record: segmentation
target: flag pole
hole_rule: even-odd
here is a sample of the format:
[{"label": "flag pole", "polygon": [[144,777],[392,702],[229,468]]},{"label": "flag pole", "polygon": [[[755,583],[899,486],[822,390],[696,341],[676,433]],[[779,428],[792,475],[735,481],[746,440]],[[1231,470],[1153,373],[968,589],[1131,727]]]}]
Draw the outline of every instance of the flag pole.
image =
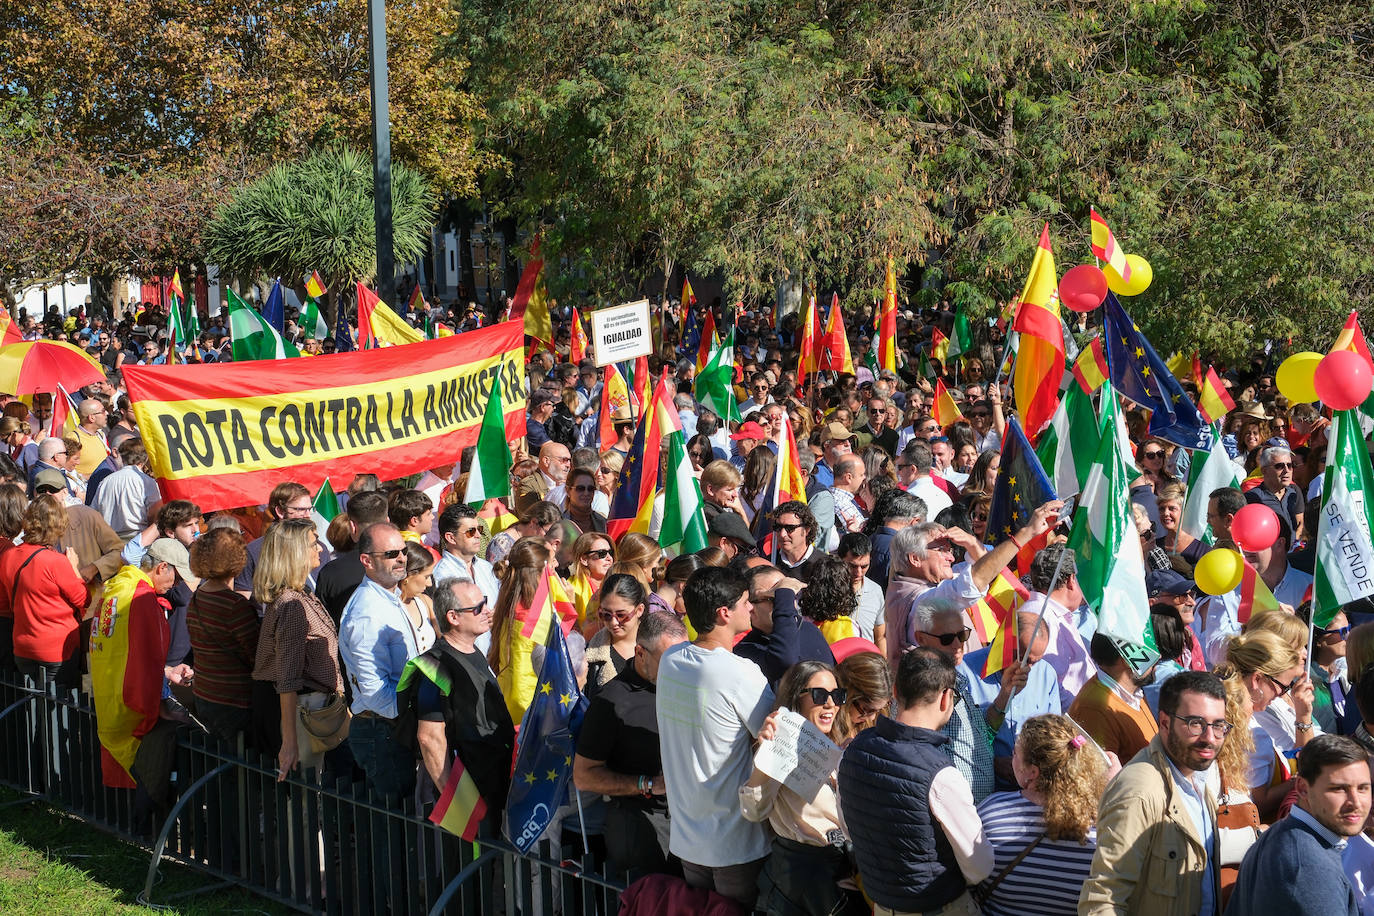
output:
[{"label": "flag pole", "polygon": [[[1055,589],[1062,571],[1065,558],[1073,551],[1066,542],[1061,551],[1050,581],[1043,595],[1035,625],[1032,630],[1031,644],[1033,644],[1039,629],[1043,622],[1046,613],[1050,595]],[[1030,644],[1025,650],[1018,652],[1017,660],[1019,664],[1024,664],[1030,649]],[[1008,709],[1018,690],[1014,687],[1007,699]],[[1018,642],[1019,642],[1019,625],[1016,630]],[[1012,614],[1018,613],[1013,609]]]}]

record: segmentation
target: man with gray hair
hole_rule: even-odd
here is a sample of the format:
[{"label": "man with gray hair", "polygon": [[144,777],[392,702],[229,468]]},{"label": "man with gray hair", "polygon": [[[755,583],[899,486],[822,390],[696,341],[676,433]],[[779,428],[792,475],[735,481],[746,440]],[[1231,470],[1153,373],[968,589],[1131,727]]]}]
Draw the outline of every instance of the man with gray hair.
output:
[{"label": "man with gray hair", "polygon": [[1245,493],[1247,502],[1266,505],[1288,524],[1290,531],[1294,532],[1294,543],[1304,537],[1303,520],[1305,501],[1303,494],[1294,483],[1294,457],[1288,448],[1274,444],[1261,450],[1258,463],[1262,474],[1261,485],[1253,488]]},{"label": "man with gray hair", "polygon": [[868,576],[886,591],[890,583],[890,553],[891,541],[899,530],[929,520],[927,505],[918,497],[899,489],[893,489],[885,493],[876,500],[864,531],[870,535],[872,542],[871,563]]},{"label": "man with gray hair", "polygon": [[[966,610],[982,598],[995,578],[1028,542],[1050,531],[1063,504],[1060,500],[1052,500],[1037,508],[1025,527],[987,552],[971,533],[955,527],[947,528],[933,522],[901,529],[893,539],[891,547],[892,575],[885,604],[888,659],[894,670],[901,654],[916,643],[916,616],[913,612],[918,604],[959,611],[967,631],[964,642],[973,634]],[[969,563],[956,574],[952,568],[955,547],[962,548]],[[970,648],[981,648],[982,642],[975,639]]]},{"label": "man with gray hair", "polygon": [[68,455],[63,436],[49,436],[38,443],[37,451],[38,457],[29,469],[28,486],[30,500],[35,496],[36,479],[39,473],[46,470],[54,470],[61,474],[66,484],[68,495],[74,495],[72,484],[66,474]]},{"label": "man with gray hair", "polygon": [[686,626],[673,614],[649,611],[640,618],[632,662],[593,697],[581,727],[572,775],[577,789],[609,796],[605,832],[608,860],[615,870],[630,871],[632,880],[644,874],[671,872],[669,850],[670,827],[656,713],[656,684],[660,659],[669,648],[687,641]]},{"label": "man with gray hair", "polygon": [[674,396],[674,406],[677,411],[683,428],[682,431],[685,441],[696,435],[697,429],[696,403],[691,394],[684,392],[680,392]]},{"label": "man with gray hair", "polygon": [[[1043,658],[1058,674],[1059,698],[1062,708],[1067,709],[1084,685],[1096,677],[1097,671],[1086,645],[1096,628],[1096,619],[1084,606],[1084,597],[1079,584],[1074,553],[1064,544],[1052,544],[1039,551],[1032,562],[1029,575],[1031,594],[1024,607],[1038,612],[1044,606],[1044,622],[1049,635]],[[1053,576],[1058,566],[1058,578]]]}]

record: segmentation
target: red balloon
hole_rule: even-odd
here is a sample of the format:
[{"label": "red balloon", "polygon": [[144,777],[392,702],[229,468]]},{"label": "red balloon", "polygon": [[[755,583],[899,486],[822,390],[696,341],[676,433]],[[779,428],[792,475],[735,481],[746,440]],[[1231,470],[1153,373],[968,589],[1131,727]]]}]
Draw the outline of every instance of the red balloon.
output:
[{"label": "red balloon", "polygon": [[1236,544],[1243,550],[1253,552],[1264,550],[1273,545],[1280,532],[1279,521],[1273,510],[1263,504],[1252,503],[1246,505],[1236,512],[1231,522],[1231,535]]},{"label": "red balloon", "polygon": [[1101,305],[1109,291],[1105,276],[1097,266],[1084,264],[1076,266],[1067,271],[1061,280],[1058,289],[1060,301],[1074,311],[1089,312]]},{"label": "red balloon", "polygon": [[1323,403],[1336,410],[1350,409],[1362,404],[1369,395],[1374,382],[1374,370],[1361,354],[1348,350],[1339,350],[1328,354],[1318,364],[1314,379],[1314,388]]}]

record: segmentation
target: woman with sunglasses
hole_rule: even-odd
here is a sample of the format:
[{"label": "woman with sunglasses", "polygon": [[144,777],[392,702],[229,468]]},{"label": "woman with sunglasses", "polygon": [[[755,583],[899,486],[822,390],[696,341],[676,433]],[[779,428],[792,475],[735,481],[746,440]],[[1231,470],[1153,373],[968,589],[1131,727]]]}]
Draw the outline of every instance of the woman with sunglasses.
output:
[{"label": "woman with sunglasses", "polygon": [[612,573],[606,577],[599,592],[596,614],[601,627],[587,643],[586,657],[588,667],[587,690],[590,696],[621,672],[633,660],[635,643],[639,624],[646,610],[648,591],[634,575],[623,573]]},{"label": "woman with sunglasses", "polygon": [[[809,800],[756,768],[750,779],[739,789],[741,812],[746,819],[756,822],[767,821],[774,833],[770,854],[759,876],[758,910],[774,916],[826,916],[869,913],[860,895],[839,887],[839,882],[851,877],[854,871],[845,850],[846,840],[840,823],[834,773]],[[836,720],[847,699],[847,691],[839,685],[833,668],[824,662],[802,661],[789,668],[778,683],[777,705],[759,732],[760,743],[774,739],[781,708],[798,714],[833,742],[841,743],[849,736],[836,728]]]},{"label": "woman with sunglasses", "polygon": [[596,472],[597,491],[593,501],[593,510],[604,515],[608,515],[610,505],[615,493],[624,461],[624,455],[612,448],[600,454],[600,462]]},{"label": "woman with sunglasses", "polygon": [[[1339,610],[1325,627],[1317,626],[1312,631],[1312,655],[1310,659],[1309,670],[1314,691],[1314,717],[1321,730],[1330,733],[1339,733],[1347,702],[1347,698],[1352,689],[1347,666],[1347,644],[1351,628],[1344,612]],[[1310,602],[1306,602],[1297,609],[1297,620],[1309,621],[1312,610]]]},{"label": "woman with sunglasses", "polygon": [[586,632],[593,632],[594,626],[587,616],[596,596],[616,557],[615,547],[607,535],[595,532],[589,532],[579,535],[572,545],[568,567],[570,574],[568,583],[572,590],[573,603],[577,612],[579,625]]},{"label": "woman with sunglasses", "polygon": [[875,724],[879,716],[888,714],[893,698],[893,684],[891,667],[883,654],[872,652],[858,652],[849,656],[837,665],[836,674],[838,681],[847,691],[846,701],[836,719],[837,733],[847,735],[844,744],[860,731]]},{"label": "woman with sunglasses", "polygon": [[699,478],[704,467],[715,460],[714,448],[708,436],[698,433],[686,442],[687,453],[692,466],[693,476]]},{"label": "woman with sunglasses", "polygon": [[578,535],[589,532],[605,533],[606,529],[606,517],[594,510],[594,498],[597,491],[596,475],[593,471],[585,468],[577,468],[570,473],[566,485],[567,495],[566,508],[562,516],[574,526]]},{"label": "woman with sunglasses", "polygon": [[[1254,747],[1248,760],[1247,780],[1261,819],[1268,824],[1273,821],[1284,798],[1293,787],[1293,779],[1283,779],[1285,769],[1280,762],[1291,747],[1278,748],[1258,717],[1303,678],[1303,668],[1299,653],[1273,632],[1262,629],[1253,629],[1228,639],[1225,660],[1215,671],[1222,679],[1238,678],[1246,690],[1253,711],[1248,724]],[[1302,741],[1311,734],[1309,718]]]}]

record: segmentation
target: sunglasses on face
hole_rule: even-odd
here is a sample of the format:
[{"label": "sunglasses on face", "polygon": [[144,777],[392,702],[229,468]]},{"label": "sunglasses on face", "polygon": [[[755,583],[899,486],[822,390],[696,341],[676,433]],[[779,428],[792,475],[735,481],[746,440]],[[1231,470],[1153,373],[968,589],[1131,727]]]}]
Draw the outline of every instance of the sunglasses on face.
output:
[{"label": "sunglasses on face", "polygon": [[399,549],[394,549],[383,551],[374,551],[369,554],[374,557],[390,560],[398,558],[404,553],[404,548]]},{"label": "sunglasses on face", "polygon": [[473,606],[465,607],[460,607],[453,609],[459,613],[472,613],[474,616],[482,613],[486,605],[486,600],[484,597],[479,603]]},{"label": "sunglasses on face", "polygon": [[1270,467],[1277,471],[1290,470],[1295,466],[1290,462],[1275,462]]},{"label": "sunglasses on face", "polygon": [[782,534],[787,534],[806,527],[802,524],[798,523],[789,524],[783,523],[775,523],[774,528]]},{"label": "sunglasses on face", "polygon": [[828,700],[833,701],[836,706],[844,705],[847,697],[847,690],[843,687],[837,687],[833,689],[828,689],[821,687],[809,687],[807,691],[812,703],[817,706],[825,706]]},{"label": "sunglasses on face", "polygon": [[617,623],[623,624],[633,618],[635,613],[634,611],[618,612],[614,612],[606,610],[599,610],[597,616],[604,622],[609,622],[613,620]]},{"label": "sunglasses on face", "polygon": [[949,646],[953,644],[957,641],[961,643],[967,642],[972,632],[970,628],[965,627],[958,631],[952,633],[936,634],[924,631],[920,631],[925,635],[933,639],[937,639],[942,646]]},{"label": "sunglasses on face", "polygon": [[601,549],[588,550],[584,556],[589,559],[604,559],[612,556],[612,549]]},{"label": "sunglasses on face", "polygon": [[575,492],[594,492],[596,488],[594,485],[577,485],[571,488]]},{"label": "sunglasses on face", "polygon": [[1162,458],[1164,455],[1164,451],[1147,451],[1142,454],[1145,459],[1153,460]]},{"label": "sunglasses on face", "polygon": [[1350,625],[1337,628],[1318,628],[1317,633],[1322,636],[1337,635],[1340,640],[1345,640],[1348,636],[1351,629]]},{"label": "sunglasses on face", "polygon": [[1301,678],[1295,678],[1293,682],[1285,683],[1265,673],[1264,677],[1270,681],[1278,692],[1278,696],[1282,697],[1289,693]]},{"label": "sunglasses on face", "polygon": [[459,533],[465,537],[480,537],[483,533],[484,528],[479,527],[471,528],[464,529]]}]

